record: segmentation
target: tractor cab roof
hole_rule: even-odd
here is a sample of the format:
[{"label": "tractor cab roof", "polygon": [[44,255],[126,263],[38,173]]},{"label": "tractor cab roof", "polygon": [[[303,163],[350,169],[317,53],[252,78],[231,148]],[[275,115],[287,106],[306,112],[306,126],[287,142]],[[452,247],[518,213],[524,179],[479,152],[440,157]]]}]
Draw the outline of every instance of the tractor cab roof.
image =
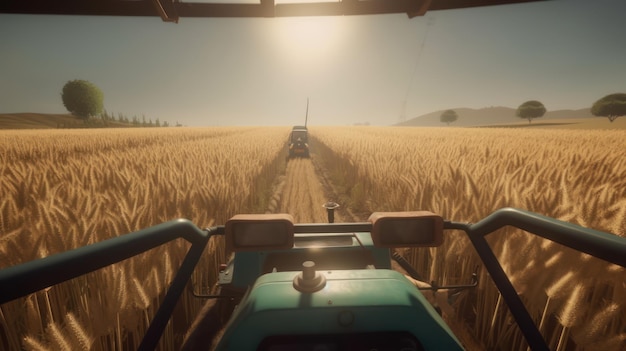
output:
[{"label": "tractor cab roof", "polygon": [[26,0],[12,1],[0,1],[0,13],[32,14],[84,15],[107,16],[150,16],[159,17],[166,22],[178,22],[180,17],[262,17],[323,16],[365,15],[380,14],[405,13],[411,18],[417,16],[423,16],[427,11],[538,1],[538,0],[451,0],[442,1],[422,0],[374,0],[364,1],[342,0],[331,2],[317,2],[313,0],[306,2],[281,2],[273,0],[261,0],[256,3],[245,3],[236,0],[211,3],[205,2],[161,0],[136,0],[130,1],[108,0],[92,0],[88,1],[80,0]]}]

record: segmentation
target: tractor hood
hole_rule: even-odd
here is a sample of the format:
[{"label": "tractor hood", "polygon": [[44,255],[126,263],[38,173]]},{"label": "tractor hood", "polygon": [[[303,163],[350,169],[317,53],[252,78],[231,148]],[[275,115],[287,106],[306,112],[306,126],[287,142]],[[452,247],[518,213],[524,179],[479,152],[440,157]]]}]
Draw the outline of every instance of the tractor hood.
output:
[{"label": "tractor hood", "polygon": [[302,336],[301,340],[324,340],[323,346],[335,346],[331,349],[344,349],[345,344],[334,344],[333,335],[404,332],[415,337],[425,350],[461,350],[460,344],[437,313],[418,290],[401,274],[395,271],[383,269],[365,269],[361,270],[336,270],[316,272],[324,277],[325,282],[319,290],[311,293],[297,291],[294,282],[302,272],[279,272],[266,274],[260,277],[248,292],[235,311],[227,330],[219,345],[218,350],[256,350],[258,345],[267,344],[268,338],[280,341],[280,337]]}]

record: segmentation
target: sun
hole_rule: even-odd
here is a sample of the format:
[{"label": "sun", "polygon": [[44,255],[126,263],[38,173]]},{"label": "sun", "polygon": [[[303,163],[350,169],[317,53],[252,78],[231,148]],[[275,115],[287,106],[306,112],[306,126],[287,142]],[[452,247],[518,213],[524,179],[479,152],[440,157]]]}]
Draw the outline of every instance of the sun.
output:
[{"label": "sun", "polygon": [[341,17],[291,17],[276,19],[274,30],[274,37],[276,44],[277,54],[290,65],[303,68],[313,68],[324,64],[330,60],[339,49],[345,34],[344,24]]}]

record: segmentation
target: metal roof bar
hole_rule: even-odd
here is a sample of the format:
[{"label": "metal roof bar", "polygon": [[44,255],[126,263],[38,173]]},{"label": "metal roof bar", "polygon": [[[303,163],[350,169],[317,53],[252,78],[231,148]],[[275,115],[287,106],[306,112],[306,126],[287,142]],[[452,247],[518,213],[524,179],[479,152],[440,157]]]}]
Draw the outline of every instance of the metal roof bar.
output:
[{"label": "metal roof bar", "polygon": [[66,15],[123,16],[157,16],[168,22],[177,22],[180,17],[272,17],[317,16],[367,15],[380,14],[405,13],[411,18],[417,16],[422,16],[428,11],[540,1],[544,0],[382,0],[338,0],[334,2],[286,3],[276,4],[274,0],[260,0],[255,4],[233,3],[207,3],[185,2],[177,0],[20,0],[2,0],[0,4],[0,14],[33,14]]}]

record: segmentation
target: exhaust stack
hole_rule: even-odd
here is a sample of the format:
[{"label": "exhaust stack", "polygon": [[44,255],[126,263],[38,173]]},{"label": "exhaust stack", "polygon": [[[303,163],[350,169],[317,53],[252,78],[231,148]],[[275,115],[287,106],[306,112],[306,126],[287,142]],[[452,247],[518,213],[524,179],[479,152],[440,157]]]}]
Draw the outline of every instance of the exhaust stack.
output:
[{"label": "exhaust stack", "polygon": [[326,208],[328,217],[328,223],[334,223],[334,210],[340,206],[340,205],[332,201],[329,201],[324,204],[323,205],[324,208]]}]

